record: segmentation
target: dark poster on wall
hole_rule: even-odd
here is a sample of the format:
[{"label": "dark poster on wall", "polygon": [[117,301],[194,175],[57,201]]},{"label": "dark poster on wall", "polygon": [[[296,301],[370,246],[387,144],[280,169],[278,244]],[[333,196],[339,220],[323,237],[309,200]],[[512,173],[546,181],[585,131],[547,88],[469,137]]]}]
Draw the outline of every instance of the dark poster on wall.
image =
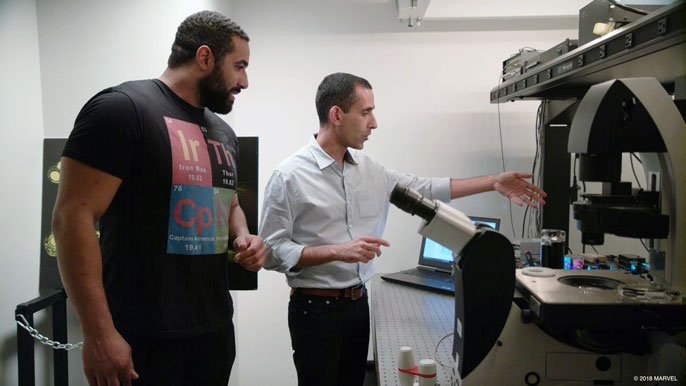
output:
[{"label": "dark poster on wall", "polygon": [[[238,176],[237,191],[240,206],[245,213],[248,229],[251,234],[257,234],[258,230],[258,169],[259,137],[238,137],[239,147],[239,156],[237,172]],[[231,290],[257,290],[257,273],[246,270],[238,264],[231,262],[228,266],[229,286]]]},{"label": "dark poster on wall", "polygon": [[[63,287],[59,274],[56,256],[56,246],[51,229],[52,213],[56,198],[60,175],[60,158],[67,139],[61,138],[44,139],[42,186],[41,244],[40,251],[40,268],[39,291],[42,293],[47,290]],[[238,176],[237,191],[241,207],[245,214],[249,231],[253,234],[257,234],[258,204],[258,158],[259,144],[258,137],[238,137],[240,156],[237,172]],[[230,262],[228,269],[230,290],[257,290],[257,273],[246,270],[238,264]]]},{"label": "dark poster on wall", "polygon": [[41,239],[40,256],[40,268],[39,289],[41,293],[47,290],[58,288],[63,288],[59,274],[56,257],[56,250],[55,241],[51,229],[52,212],[56,198],[60,176],[60,160],[63,148],[66,142],[65,138],[49,138],[43,140],[43,162],[42,185]]}]

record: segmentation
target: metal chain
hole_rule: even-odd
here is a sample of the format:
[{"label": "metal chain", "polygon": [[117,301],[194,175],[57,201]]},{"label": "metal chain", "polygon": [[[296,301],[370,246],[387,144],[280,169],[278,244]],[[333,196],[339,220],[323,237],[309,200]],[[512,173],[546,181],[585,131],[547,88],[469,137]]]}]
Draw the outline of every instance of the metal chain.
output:
[{"label": "metal chain", "polygon": [[68,351],[76,349],[80,349],[83,345],[83,341],[75,344],[67,343],[66,344],[54,341],[43,335],[39,333],[39,331],[32,327],[25,317],[21,313],[17,315],[21,320],[17,319],[16,323],[27,331],[33,338],[37,339],[40,343],[45,345],[50,346],[54,349],[60,349]]}]

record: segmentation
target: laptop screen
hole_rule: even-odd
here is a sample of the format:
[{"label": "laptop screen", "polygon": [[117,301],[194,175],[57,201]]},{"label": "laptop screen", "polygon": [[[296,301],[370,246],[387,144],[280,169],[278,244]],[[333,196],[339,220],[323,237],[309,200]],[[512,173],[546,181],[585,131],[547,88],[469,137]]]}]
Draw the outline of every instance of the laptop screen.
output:
[{"label": "laptop screen", "polygon": [[[419,264],[446,270],[451,270],[450,264],[453,262],[453,252],[444,246],[428,238],[423,237],[420,251]],[[495,230],[499,230],[500,219],[471,216],[469,216],[472,221],[476,226],[477,222],[490,227]]]},{"label": "laptop screen", "polygon": [[424,238],[423,243],[422,253],[422,257],[427,260],[435,260],[441,262],[448,263],[452,262],[453,258],[453,254],[451,250],[436,242],[430,239]]},{"label": "laptop screen", "polygon": [[480,224],[488,226],[493,229],[497,231],[499,230],[500,220],[501,219],[493,218],[481,217],[473,216],[469,216],[472,221],[475,225]]}]

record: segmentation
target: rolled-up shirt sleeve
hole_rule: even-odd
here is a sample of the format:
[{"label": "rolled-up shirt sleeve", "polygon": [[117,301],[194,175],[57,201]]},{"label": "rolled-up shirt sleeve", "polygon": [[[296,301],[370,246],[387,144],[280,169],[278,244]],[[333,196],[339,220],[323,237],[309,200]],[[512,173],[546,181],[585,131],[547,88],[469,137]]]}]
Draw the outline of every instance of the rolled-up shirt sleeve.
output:
[{"label": "rolled-up shirt sleeve", "polygon": [[450,193],[450,178],[424,177],[419,177],[411,174],[398,172],[390,169],[386,169],[386,178],[391,190],[398,183],[402,184],[416,190],[421,194],[432,199],[436,199],[443,202],[450,202],[451,198]]},{"label": "rolled-up shirt sleeve", "polygon": [[290,275],[296,275],[303,270],[293,268],[299,261],[303,250],[305,246],[292,241],[293,231],[293,216],[289,201],[287,185],[282,173],[275,171],[266,186],[259,232],[267,248],[267,257],[264,265],[265,269],[278,271]]}]

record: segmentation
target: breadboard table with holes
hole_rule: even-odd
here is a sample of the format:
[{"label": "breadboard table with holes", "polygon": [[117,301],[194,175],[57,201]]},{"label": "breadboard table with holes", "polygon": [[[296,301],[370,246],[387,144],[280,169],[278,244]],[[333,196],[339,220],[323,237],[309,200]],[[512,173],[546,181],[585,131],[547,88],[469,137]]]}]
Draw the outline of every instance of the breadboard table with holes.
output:
[{"label": "breadboard table with holes", "polygon": [[416,364],[420,359],[433,358],[437,363],[437,382],[441,385],[449,385],[453,339],[451,336],[443,340],[438,348],[437,358],[435,352],[436,346],[443,337],[454,331],[454,297],[394,283],[386,282],[377,275],[371,281],[371,306],[374,353],[379,385],[398,385],[397,366],[397,359],[400,347],[409,346],[413,348]]}]

